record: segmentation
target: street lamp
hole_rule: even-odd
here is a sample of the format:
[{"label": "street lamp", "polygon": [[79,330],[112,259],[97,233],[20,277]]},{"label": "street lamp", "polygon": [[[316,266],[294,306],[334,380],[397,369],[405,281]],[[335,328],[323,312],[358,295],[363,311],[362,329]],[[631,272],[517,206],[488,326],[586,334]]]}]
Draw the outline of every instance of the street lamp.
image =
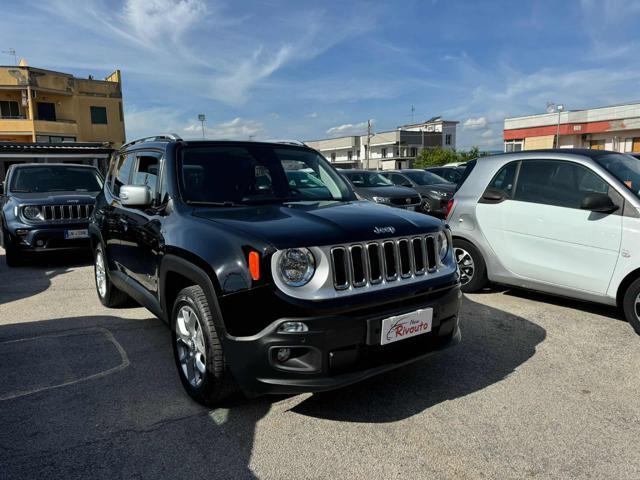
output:
[{"label": "street lamp", "polygon": [[205,136],[205,133],[204,124],[206,120],[206,118],[205,114],[198,114],[198,119],[201,123],[202,127],[202,137],[204,140]]},{"label": "street lamp", "polygon": [[561,114],[564,110],[564,104],[559,104],[547,103],[547,109],[548,113],[558,113],[556,134],[554,144],[555,148],[560,148],[559,135],[560,124],[561,118]]}]

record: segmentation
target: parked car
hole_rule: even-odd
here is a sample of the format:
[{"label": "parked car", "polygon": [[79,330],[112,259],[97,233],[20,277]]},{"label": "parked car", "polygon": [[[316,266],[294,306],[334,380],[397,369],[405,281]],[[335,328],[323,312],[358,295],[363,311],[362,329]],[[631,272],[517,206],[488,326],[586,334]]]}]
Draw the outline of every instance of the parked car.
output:
[{"label": "parked car", "polygon": [[447,165],[442,166],[438,167],[432,167],[425,169],[427,171],[437,175],[442,178],[452,183],[457,185],[462,178],[466,168],[466,162],[465,164],[453,166]]},{"label": "parked car", "polygon": [[413,189],[394,185],[391,181],[374,171],[360,170],[341,170],[340,173],[348,180],[355,192],[358,198],[371,201],[382,204],[414,211],[421,209],[421,196]]},{"label": "parked car", "polygon": [[469,292],[480,290],[490,281],[579,299],[620,306],[631,325],[640,334],[640,258],[637,254],[640,240],[640,163],[630,156],[609,151],[560,149],[522,152],[486,157],[471,166],[467,177],[455,195],[448,218],[453,230],[455,254],[462,274],[463,290]]},{"label": "parked car", "polygon": [[[306,392],[336,388],[409,363],[459,341],[458,312],[460,302],[459,275],[452,252],[449,229],[441,222],[420,214],[358,201],[347,183],[320,154],[302,144],[218,141],[184,141],[173,135],[142,139],[126,144],[111,165],[103,192],[99,195],[90,228],[95,257],[95,275],[97,294],[104,305],[113,308],[129,295],[171,326],[175,363],[184,388],[197,401],[211,406],[236,384],[249,394]],[[311,169],[327,190],[326,198],[308,195],[305,188],[291,187],[286,172]]]},{"label": "parked car", "polygon": [[406,169],[404,170],[385,171],[380,173],[396,185],[408,187],[415,189],[421,195],[423,202],[423,211],[431,215],[442,218],[446,216],[448,202],[453,196],[456,186],[452,183],[435,174],[419,169]]},{"label": "parked car", "polygon": [[5,182],[2,186],[0,221],[1,242],[5,252],[6,264],[11,267],[18,266],[27,254],[34,252],[57,251],[89,247],[88,223],[98,192],[102,190],[103,180],[99,171],[94,166],[65,164],[25,164],[12,164],[8,169]]}]

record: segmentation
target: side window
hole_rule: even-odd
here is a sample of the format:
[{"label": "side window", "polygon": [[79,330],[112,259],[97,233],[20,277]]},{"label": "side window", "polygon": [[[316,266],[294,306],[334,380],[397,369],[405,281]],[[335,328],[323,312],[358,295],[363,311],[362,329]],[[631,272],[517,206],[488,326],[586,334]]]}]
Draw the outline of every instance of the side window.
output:
[{"label": "side window", "polygon": [[114,195],[119,196],[121,186],[129,183],[131,171],[135,162],[135,155],[131,153],[127,154],[124,153],[119,156],[114,172],[111,188]]},{"label": "side window", "polygon": [[396,185],[403,186],[411,186],[411,182],[409,180],[398,174],[392,174],[392,179],[391,177],[392,182]]},{"label": "side window", "polygon": [[156,152],[142,152],[137,154],[137,165],[131,181],[132,185],[146,185],[151,189],[152,199],[157,200],[158,179],[159,175],[161,154]]},{"label": "side window", "polygon": [[512,162],[503,167],[496,175],[487,188],[501,191],[505,194],[507,198],[513,198],[513,190],[516,171],[518,166],[518,162]]},{"label": "side window", "polygon": [[523,161],[519,174],[515,200],[569,208],[579,209],[585,195],[596,192],[609,194],[609,185],[592,171],[581,165],[565,161],[545,160],[534,160],[530,161]]}]

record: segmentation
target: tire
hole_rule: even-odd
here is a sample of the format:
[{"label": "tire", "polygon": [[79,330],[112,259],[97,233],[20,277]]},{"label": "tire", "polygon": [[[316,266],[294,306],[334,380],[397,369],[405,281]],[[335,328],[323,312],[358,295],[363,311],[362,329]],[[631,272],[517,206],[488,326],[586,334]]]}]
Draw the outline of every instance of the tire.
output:
[{"label": "tire", "polygon": [[638,278],[628,287],[624,295],[623,302],[623,309],[625,317],[639,336],[640,334],[640,278]]},{"label": "tire", "polygon": [[237,388],[228,369],[219,336],[215,326],[214,318],[207,299],[201,287],[196,285],[185,288],[179,292],[172,311],[171,322],[172,338],[174,357],[180,379],[188,395],[198,403],[210,407],[229,397]]},{"label": "tire", "polygon": [[7,266],[11,268],[21,266],[23,263],[24,257],[21,257],[19,252],[13,246],[9,235],[0,222],[0,227],[2,230],[2,240],[3,246],[5,250],[5,259]]},{"label": "tire", "polygon": [[453,243],[454,251],[454,255],[460,269],[461,277],[461,288],[464,293],[470,293],[478,291],[484,288],[488,283],[486,265],[482,256],[478,249],[471,243],[465,240],[459,239],[454,239]]},{"label": "tire", "polygon": [[109,277],[107,259],[102,245],[99,243],[94,252],[94,276],[97,293],[101,303],[106,307],[110,308],[114,308],[122,305],[129,300],[128,296],[112,284]]}]

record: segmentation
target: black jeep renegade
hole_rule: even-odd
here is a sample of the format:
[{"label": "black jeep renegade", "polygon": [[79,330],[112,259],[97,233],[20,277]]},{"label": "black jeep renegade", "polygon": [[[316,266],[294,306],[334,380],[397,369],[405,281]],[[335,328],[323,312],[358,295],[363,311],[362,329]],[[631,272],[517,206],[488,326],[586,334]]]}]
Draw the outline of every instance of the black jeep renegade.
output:
[{"label": "black jeep renegade", "polygon": [[[237,384],[249,395],[329,390],[406,364],[459,341],[458,316],[460,298],[459,277],[448,228],[439,219],[357,200],[349,186],[319,153],[301,144],[289,142],[184,141],[173,135],[142,139],[125,145],[112,161],[103,192],[98,197],[89,229],[95,254],[95,276],[98,295],[105,306],[115,306],[129,295],[171,326],[173,350],[180,378],[188,393],[199,402],[210,406]],[[302,186],[294,180],[298,171],[315,178]]]}]

